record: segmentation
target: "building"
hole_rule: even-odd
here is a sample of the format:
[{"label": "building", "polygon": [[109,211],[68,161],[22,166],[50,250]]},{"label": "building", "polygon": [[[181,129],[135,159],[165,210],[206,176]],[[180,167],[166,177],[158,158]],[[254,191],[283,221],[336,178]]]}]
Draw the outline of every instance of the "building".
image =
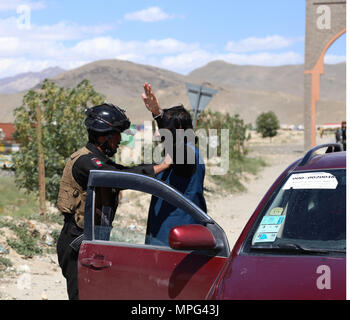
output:
[{"label": "building", "polygon": [[15,128],[13,123],[0,123],[0,141],[2,141],[8,143],[15,142],[13,135],[15,131]]}]

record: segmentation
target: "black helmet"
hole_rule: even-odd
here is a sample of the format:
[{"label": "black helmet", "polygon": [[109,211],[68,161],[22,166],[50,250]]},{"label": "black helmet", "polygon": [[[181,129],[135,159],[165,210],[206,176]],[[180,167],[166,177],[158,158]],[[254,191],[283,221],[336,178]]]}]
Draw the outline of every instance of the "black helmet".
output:
[{"label": "black helmet", "polygon": [[130,128],[130,122],[126,115],[124,110],[112,104],[105,103],[100,105],[85,109],[85,114],[87,117],[84,122],[86,127],[91,130],[97,132],[110,132],[114,131],[118,132],[122,132]]}]

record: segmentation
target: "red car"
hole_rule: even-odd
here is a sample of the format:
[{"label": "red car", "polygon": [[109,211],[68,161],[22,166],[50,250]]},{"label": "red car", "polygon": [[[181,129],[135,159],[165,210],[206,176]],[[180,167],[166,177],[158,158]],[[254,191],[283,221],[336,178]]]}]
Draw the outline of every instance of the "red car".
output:
[{"label": "red car", "polygon": [[[91,171],[89,181],[85,214],[84,240],[79,251],[79,294],[81,299],[181,299],[346,299],[346,155],[338,144],[328,144],[315,147],[306,154],[304,158],[293,163],[280,175],[261,201],[245,227],[231,252],[224,231],[205,213],[176,190],[159,180],[131,173],[100,171]],[[169,234],[169,246],[144,245],[144,236],[135,230],[124,231],[95,224],[95,205],[98,201],[96,190],[101,187],[138,190],[162,198],[174,207],[180,208],[195,218],[198,224],[173,227]],[[321,148],[327,148],[326,153],[321,155],[314,152]]]}]

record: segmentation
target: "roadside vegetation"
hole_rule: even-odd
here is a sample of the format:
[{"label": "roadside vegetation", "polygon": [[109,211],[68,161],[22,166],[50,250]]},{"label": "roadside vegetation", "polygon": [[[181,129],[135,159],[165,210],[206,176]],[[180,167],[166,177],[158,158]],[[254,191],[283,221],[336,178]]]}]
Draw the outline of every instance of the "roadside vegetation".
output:
[{"label": "roadside vegetation", "polygon": [[232,116],[227,113],[225,114],[209,110],[201,113],[198,119],[197,125],[197,129],[204,129],[209,137],[209,129],[215,129],[218,134],[217,143],[218,141],[218,155],[220,158],[222,149],[221,140],[222,129],[229,129],[229,148],[228,152],[229,160],[229,165],[228,172],[223,175],[211,175],[209,178],[218,185],[223,193],[240,192],[246,190],[243,183],[249,175],[255,175],[267,164],[262,158],[249,156],[247,144],[251,138],[250,131],[252,129],[251,124],[245,124],[238,114]]},{"label": "roadside vegetation", "polygon": [[34,193],[29,193],[24,190],[16,186],[14,175],[6,171],[0,170],[0,276],[7,272],[13,267],[11,250],[26,259],[42,255],[48,253],[54,253],[61,226],[63,222],[62,216],[54,212],[47,214],[45,222],[39,213],[38,198]]},{"label": "roadside vegetation", "polygon": [[258,116],[256,120],[256,124],[257,132],[260,133],[263,138],[269,137],[270,139],[275,136],[276,136],[280,127],[279,121],[275,113],[271,111],[265,113],[263,113]]},{"label": "roadside vegetation", "polygon": [[19,254],[27,258],[33,257],[35,255],[39,255],[43,253],[42,247],[41,249],[38,244],[39,236],[39,232],[29,232],[28,228],[24,222],[17,224],[13,222],[8,222],[0,221],[0,227],[6,227],[13,231],[16,235],[16,239],[7,239],[7,244]]},{"label": "roadside vegetation", "polygon": [[20,189],[16,186],[14,176],[10,173],[4,175],[0,175],[0,216],[4,216],[9,215],[17,218],[24,217],[29,218],[38,214],[39,208],[37,196],[33,193],[29,193],[24,189]]}]

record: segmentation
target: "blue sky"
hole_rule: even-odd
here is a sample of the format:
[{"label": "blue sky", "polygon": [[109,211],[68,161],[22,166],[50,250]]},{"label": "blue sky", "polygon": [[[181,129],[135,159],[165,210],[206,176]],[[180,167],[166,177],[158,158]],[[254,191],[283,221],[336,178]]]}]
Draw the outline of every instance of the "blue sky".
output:
[{"label": "blue sky", "polygon": [[[66,69],[71,69],[92,61],[117,58],[154,66],[185,74],[214,60],[224,60],[231,63],[243,65],[259,65],[272,66],[290,64],[302,64],[304,60],[305,0],[288,1],[284,0],[252,0],[248,1],[234,0],[201,1],[195,0],[136,0],[128,1],[122,0],[76,1],[56,0],[0,0],[0,78],[28,71],[38,71],[51,66],[59,66]],[[326,63],[336,63],[345,61],[345,35],[327,51]]]}]

